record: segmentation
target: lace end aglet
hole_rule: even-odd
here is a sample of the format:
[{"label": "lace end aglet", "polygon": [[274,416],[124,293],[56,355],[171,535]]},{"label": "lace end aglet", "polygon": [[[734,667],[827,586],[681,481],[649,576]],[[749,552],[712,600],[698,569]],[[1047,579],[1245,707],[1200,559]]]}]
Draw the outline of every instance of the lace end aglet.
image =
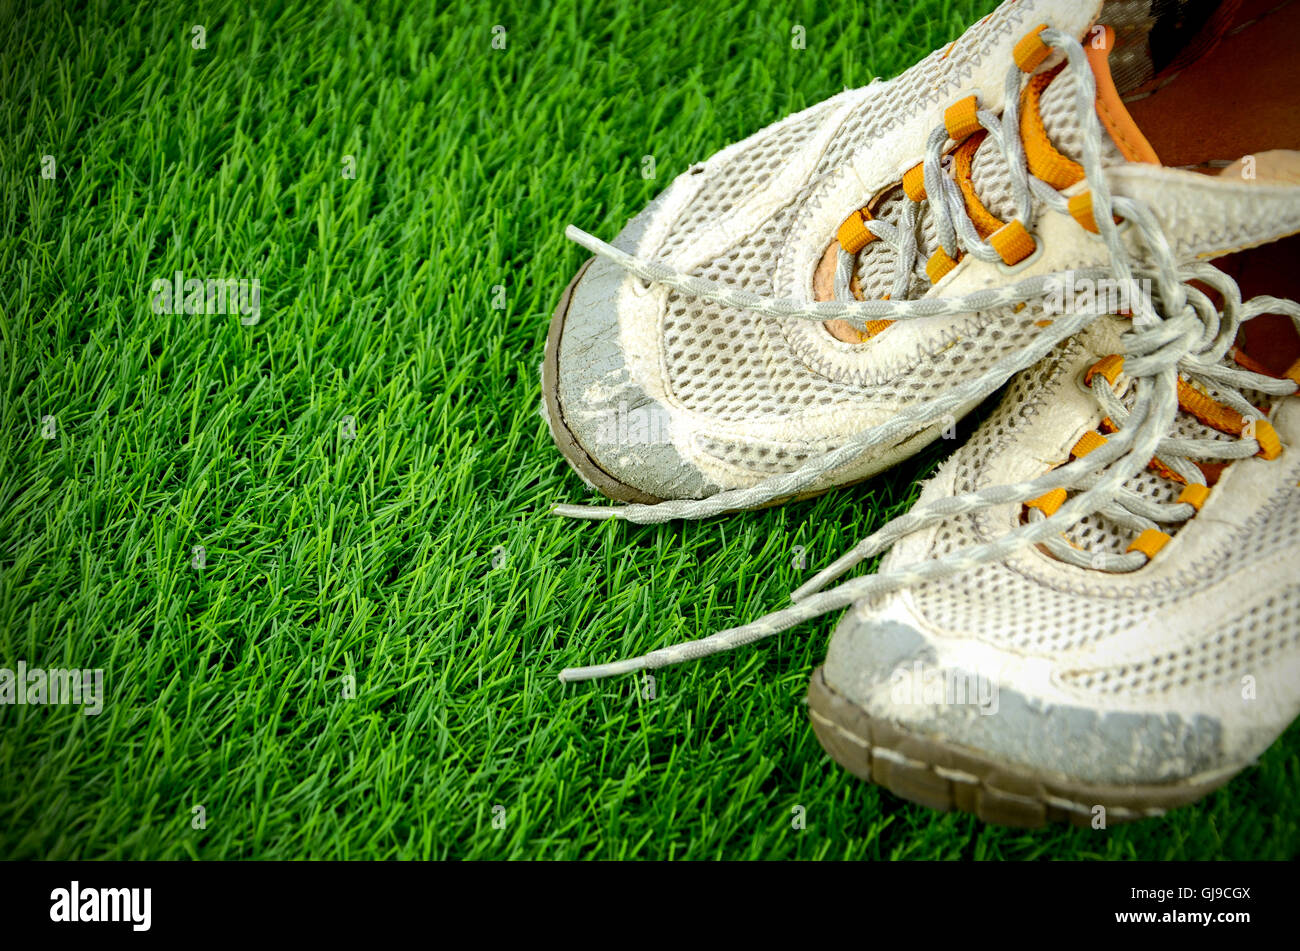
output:
[{"label": "lace end aglet", "polygon": [[631,673],[647,668],[646,658],[640,657],[613,663],[573,668],[564,668],[558,675],[559,682],[566,683],[600,679],[627,673]]},{"label": "lace end aglet", "polygon": [[599,253],[600,249],[606,247],[605,243],[589,233],[571,224],[566,226],[564,234],[567,239],[585,248],[593,253]]},{"label": "lace end aglet", "polygon": [[618,511],[616,507],[575,505],[571,504],[557,504],[551,510],[551,514],[562,517],[596,521],[605,520],[616,517]]}]

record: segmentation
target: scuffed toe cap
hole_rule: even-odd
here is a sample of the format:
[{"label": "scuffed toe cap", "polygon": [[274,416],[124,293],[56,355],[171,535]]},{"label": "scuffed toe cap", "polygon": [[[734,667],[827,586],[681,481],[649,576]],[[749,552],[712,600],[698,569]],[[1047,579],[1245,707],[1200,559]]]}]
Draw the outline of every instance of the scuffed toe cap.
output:
[{"label": "scuffed toe cap", "polygon": [[[720,490],[694,464],[683,458],[674,443],[674,417],[667,407],[647,393],[628,365],[619,300],[633,291],[635,279],[607,260],[594,259],[585,264],[566,291],[552,320],[543,367],[543,412],[557,446],[586,483],[618,501],[650,503],[666,499],[705,498]],[[612,242],[619,247],[633,251],[658,202],[653,203]]]},{"label": "scuffed toe cap", "polygon": [[911,733],[962,746],[984,757],[1039,774],[1054,774],[1078,782],[1112,784],[1172,783],[1242,765],[1226,762],[1221,722],[1210,716],[1139,710],[1090,708],[1035,689],[1033,674],[1025,674],[1022,659],[1009,657],[1004,668],[965,669],[948,655],[944,644],[903,620],[884,618],[860,606],[847,614],[836,630],[825,662],[825,682],[872,717],[898,724]]}]

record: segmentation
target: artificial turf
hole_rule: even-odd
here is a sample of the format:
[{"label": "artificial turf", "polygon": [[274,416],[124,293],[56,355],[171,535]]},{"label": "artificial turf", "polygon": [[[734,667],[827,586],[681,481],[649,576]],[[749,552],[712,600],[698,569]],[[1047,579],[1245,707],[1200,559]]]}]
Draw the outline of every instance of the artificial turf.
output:
[{"label": "artificial turf", "polygon": [[[800,579],[906,506],[950,444],[941,443],[876,481],[775,510],[659,527],[568,522],[547,513],[553,503],[592,497],[553,447],[538,412],[538,373],[550,310],[585,254],[561,236],[570,221],[608,239],[675,175],[725,145],[845,88],[895,74],[959,33],[993,3],[600,3],[416,5],[390,2],[22,3],[0,2],[0,216],[0,418],[0,666],[104,668],[107,695],[98,717],[69,706],[0,706],[0,857],[37,858],[636,858],[1234,858],[1295,856],[1300,844],[1300,731],[1293,727],[1253,768],[1198,805],[1128,827],[1012,831],[917,807],[854,779],[826,757],[809,729],[803,695],[836,621],[832,616],[733,654],[657,673],[653,699],[633,677],[564,686],[560,668],[625,656],[748,621],[784,604]],[[150,284],[180,271],[187,277],[259,279],[261,316],[154,313]]]}]

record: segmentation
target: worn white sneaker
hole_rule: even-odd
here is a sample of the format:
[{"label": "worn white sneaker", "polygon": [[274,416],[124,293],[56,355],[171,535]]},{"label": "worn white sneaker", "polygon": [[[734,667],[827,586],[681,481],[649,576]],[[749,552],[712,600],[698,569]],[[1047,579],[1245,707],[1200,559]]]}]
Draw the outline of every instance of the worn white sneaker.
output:
[{"label": "worn white sneaker", "polygon": [[[1274,37],[1297,34],[1297,4],[1258,19],[1212,18],[1199,54],[1148,77],[1129,108],[1175,111],[1185,82],[1204,112],[1199,139],[1172,125],[1149,143],[1198,171],[1127,165],[1091,170],[1087,180],[1117,184],[1087,191],[1115,285],[1076,271],[1039,290],[1028,317],[1047,326],[998,365],[1024,364],[997,411],[940,470],[912,511],[878,531],[794,593],[795,605],[744,626],[633,659],[560,673],[574,680],[665,666],[746,644],[852,604],[808,693],[814,728],[830,753],[855,772],[929,806],[966,809],[992,821],[1031,825],[1058,818],[1096,825],[1138,818],[1196,799],[1250,763],[1300,712],[1300,548],[1295,529],[1300,512],[1300,336],[1300,268],[1300,204],[1300,124],[1293,122],[1295,83],[1272,83]],[[1187,257],[1185,237],[1215,228],[1225,254],[1213,265]],[[1048,211],[1039,223],[1044,258],[1056,247],[1068,221]],[[1261,103],[1225,103],[1204,93],[1216,76],[1224,90],[1249,89]],[[826,585],[888,548],[878,573]],[[656,521],[660,505],[601,510],[639,521]],[[1058,34],[1042,32],[1076,63],[1083,50]],[[1145,182],[1146,201],[1119,190]]]},{"label": "worn white sneaker", "polygon": [[[570,236],[596,253],[568,287],[551,324],[543,370],[544,412],[558,447],[588,483],[614,499],[638,503],[688,499],[632,516],[649,522],[765,505],[863,479],[914,452],[1073,330],[1025,305],[1042,299],[1047,282],[1067,269],[1115,279],[1111,245],[1123,244],[1141,268],[1155,255],[1133,231],[1094,221],[1092,205],[1140,198],[1150,205],[1175,262],[1184,263],[1271,238],[1297,211],[1296,193],[1178,169],[1245,153],[1198,153],[1178,136],[1203,121],[1207,104],[1173,86],[1148,93],[1154,74],[1174,56],[1190,57],[1203,43],[1203,4],[1037,0],[1007,4],[894,80],[849,91],[777,123],[688,170],[608,244],[571,228]],[[1162,166],[1141,128],[1148,124],[1178,146]],[[1249,132],[1229,137],[1246,151],[1290,147]],[[1120,95],[1142,92],[1143,118],[1135,123]],[[1254,119],[1261,129],[1293,125],[1268,114]]]},{"label": "worn white sneaker", "polygon": [[[1126,321],[1107,317],[1017,378],[998,409],[928,483],[908,520],[918,529],[891,548],[876,578],[895,580],[942,564],[963,571],[900,587],[858,603],[841,622],[809,690],[810,716],[824,748],[850,770],[907,798],[941,809],[958,808],[1002,824],[1036,825],[1053,818],[1097,826],[1151,815],[1198,798],[1242,769],[1270,745],[1300,711],[1300,403],[1292,379],[1256,375],[1217,359],[1233,336],[1201,349],[1155,341],[1168,327],[1126,334]],[[1258,299],[1239,311],[1242,318],[1268,308],[1299,315],[1296,305]],[[1151,462],[1128,476],[1132,463]],[[1221,330],[1235,331],[1235,314]]]}]

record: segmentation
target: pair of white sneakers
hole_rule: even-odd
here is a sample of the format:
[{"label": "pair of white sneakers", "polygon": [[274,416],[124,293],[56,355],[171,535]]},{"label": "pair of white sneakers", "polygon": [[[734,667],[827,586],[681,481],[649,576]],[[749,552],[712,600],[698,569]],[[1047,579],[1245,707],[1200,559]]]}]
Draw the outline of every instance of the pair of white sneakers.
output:
[{"label": "pair of white sneakers", "polygon": [[[624,506],[559,507],[564,515],[658,523],[774,504],[868,479],[933,440],[1009,381],[999,406],[925,486],[916,506],[815,575],[784,609],[746,626],[619,663],[563,672],[566,680],[653,668],[744,644],[829,611],[847,608],[807,695],[814,729],[830,755],[852,771],[912,800],[1009,824],[1116,822],[1160,813],[1216,788],[1265,750],[1300,712],[1300,433],[1297,239],[1300,228],[1300,65],[1289,47],[1300,32],[1300,2],[1011,1],[896,79],[846,92],[767,128],[683,173],[609,244],[571,228],[570,236],[595,254],[567,288],[551,325],[543,371],[543,408],[557,446],[586,482]],[[887,548],[877,572],[829,584]]]}]

